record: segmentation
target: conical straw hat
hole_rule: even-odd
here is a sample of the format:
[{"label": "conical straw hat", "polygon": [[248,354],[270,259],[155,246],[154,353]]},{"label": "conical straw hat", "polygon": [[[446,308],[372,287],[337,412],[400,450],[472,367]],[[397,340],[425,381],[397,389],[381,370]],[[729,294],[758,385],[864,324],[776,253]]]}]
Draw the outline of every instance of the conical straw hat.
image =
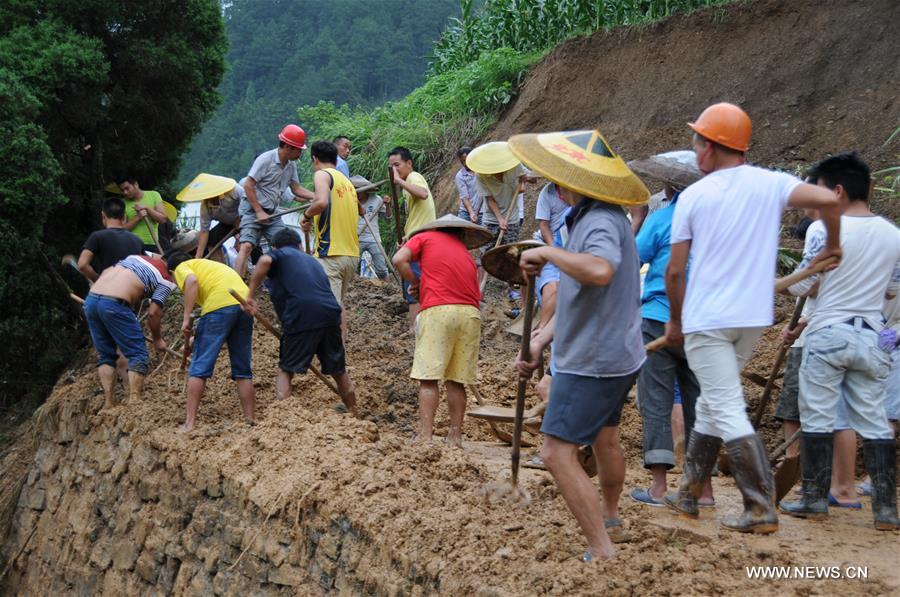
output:
[{"label": "conical straw hat", "polygon": [[600,133],[595,130],[516,135],[509,139],[509,148],[528,167],[546,178],[583,196],[614,204],[628,206],[646,204],[650,195],[649,191],[618,155],[614,153]]},{"label": "conical straw hat", "polygon": [[696,164],[696,156],[693,151],[685,150],[678,150],[654,155],[649,157],[628,162],[628,166],[639,176],[656,180],[680,188],[686,188],[701,178],[702,174]]},{"label": "conical straw hat", "polygon": [[520,160],[510,149],[507,142],[501,141],[499,142],[492,142],[481,145],[472,150],[468,155],[466,159],[466,164],[469,169],[479,174],[496,174],[505,172],[519,165]]},{"label": "conical straw hat", "polygon": [[185,187],[180,191],[176,197],[177,200],[184,203],[201,201],[217,197],[232,190],[237,183],[234,179],[205,173],[200,173]]},{"label": "conical straw hat", "polygon": [[453,229],[459,231],[460,238],[464,245],[469,249],[474,249],[482,246],[491,241],[493,235],[489,230],[482,226],[460,218],[452,214],[448,214],[430,222],[422,226],[410,235],[410,238],[415,235],[429,230],[438,230]]},{"label": "conical straw hat", "polygon": [[482,256],[482,267],[491,275],[505,282],[513,284],[526,284],[524,275],[519,265],[519,259],[523,251],[546,245],[538,240],[526,240],[498,246],[491,249]]},{"label": "conical straw hat", "polygon": [[354,186],[355,189],[358,193],[367,192],[378,188],[388,181],[386,179],[373,183],[361,175],[354,175],[350,177],[350,181]]},{"label": "conical straw hat", "polygon": [[170,222],[174,223],[177,218],[178,212],[177,208],[173,205],[163,200],[163,207],[166,215]]}]

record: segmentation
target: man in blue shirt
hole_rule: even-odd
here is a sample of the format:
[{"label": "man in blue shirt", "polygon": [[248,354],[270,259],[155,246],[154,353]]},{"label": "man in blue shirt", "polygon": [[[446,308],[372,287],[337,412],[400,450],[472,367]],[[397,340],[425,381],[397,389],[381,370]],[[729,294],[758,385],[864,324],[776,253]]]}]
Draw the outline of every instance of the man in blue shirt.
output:
[{"label": "man in blue shirt", "polygon": [[282,400],[291,397],[291,383],[295,373],[306,373],[314,356],[318,356],[323,374],[331,375],[336,382],[341,399],[351,414],[357,415],[355,389],[345,365],[345,353],[340,327],[342,310],[333,293],[322,265],[313,257],[304,253],[301,248],[299,234],[291,228],[285,228],[273,238],[274,249],[260,259],[249,284],[248,311],[254,314],[258,307],[255,298],[256,291],[266,278],[272,301],[282,325],[279,367],[276,388],[276,398]]},{"label": "man in blue shirt", "polygon": [[[649,353],[639,376],[638,387],[638,402],[643,421],[644,466],[652,472],[652,482],[648,490],[636,488],[631,491],[631,497],[641,503],[656,507],[664,507],[663,498],[667,489],[666,471],[675,466],[671,420],[676,388],[680,389],[684,415],[685,434],[688,438],[694,422],[694,407],[700,392],[698,382],[690,369],[682,346],[665,348]],[[665,273],[670,253],[670,231],[679,191],[671,184],[665,184],[667,206],[650,214],[644,222],[636,238],[636,242],[641,263],[650,265],[644,281],[642,299],[642,339],[647,343],[665,334],[665,324],[669,319],[669,304],[665,289]],[[711,484],[707,481],[699,505],[713,506]]]},{"label": "man in blue shirt", "polygon": [[349,179],[351,177],[349,167],[346,160],[350,154],[352,146],[350,139],[343,135],[339,135],[332,140],[338,150],[338,156],[335,168]]}]

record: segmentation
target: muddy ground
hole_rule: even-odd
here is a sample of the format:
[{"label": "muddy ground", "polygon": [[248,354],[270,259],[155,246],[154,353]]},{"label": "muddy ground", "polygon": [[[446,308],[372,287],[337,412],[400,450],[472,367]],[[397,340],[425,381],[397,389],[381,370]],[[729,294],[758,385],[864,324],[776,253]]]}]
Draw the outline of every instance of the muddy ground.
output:
[{"label": "muddy ground", "polygon": [[[900,589],[897,567],[898,535],[873,531],[868,504],[862,512],[835,512],[831,521],[815,524],[782,517],[782,530],[772,537],[749,537],[718,530],[717,517],[739,509],[739,497],[730,478],[714,479],[719,506],[696,522],[683,522],[663,510],[646,508],[623,496],[620,509],[630,538],[613,561],[586,566],[578,560],[585,544],[547,472],[524,469],[520,480],[533,499],[527,508],[488,503],[481,493],[486,484],[509,477],[508,448],[494,441],[485,424],[467,419],[464,450],[451,449],[439,439],[425,446],[410,441],[416,421],[416,388],[408,376],[415,341],[406,332],[405,307],[395,284],[380,286],[358,279],[346,303],[350,311],[349,370],[357,386],[362,422],[340,413],[337,399],[313,376],[296,378],[293,398],[285,403],[273,400],[278,342],[259,325],[254,330],[254,361],[259,425],[250,428],[241,422],[234,386],[227,376],[227,355],[224,350],[202,403],[197,430],[186,436],[176,432],[183,418],[183,378],[174,359],[155,360],[144,400],[92,418],[90,424],[126,430],[134,438],[144,438],[160,451],[167,466],[214,467],[227,480],[242,486],[265,510],[289,510],[298,499],[333,517],[341,515],[433,579],[432,588],[448,594],[595,594],[602,589],[614,593],[708,594],[746,589],[765,592],[887,594]],[[501,302],[487,313],[483,328],[479,386],[487,401],[509,405],[515,396],[515,376],[510,366],[518,341],[503,331],[509,320],[494,314]],[[748,581],[746,565],[807,566],[869,566],[868,581]],[[98,409],[103,398],[90,363],[65,374],[51,399],[55,405],[88,398],[87,409]],[[626,407],[621,432],[628,465],[626,488],[646,485],[650,479],[641,467],[641,421],[632,400]],[[770,367],[777,328],[766,334],[749,369],[764,372]],[[178,308],[166,314],[167,338],[177,338]],[[313,579],[293,589],[299,594],[316,594],[322,588]],[[446,410],[443,404],[438,414],[437,435],[446,430]],[[766,426],[767,443],[772,447],[777,441],[772,423]],[[759,389],[747,386],[751,404]],[[493,283],[489,293],[499,295],[502,286]],[[668,477],[673,488],[678,476]]]}]

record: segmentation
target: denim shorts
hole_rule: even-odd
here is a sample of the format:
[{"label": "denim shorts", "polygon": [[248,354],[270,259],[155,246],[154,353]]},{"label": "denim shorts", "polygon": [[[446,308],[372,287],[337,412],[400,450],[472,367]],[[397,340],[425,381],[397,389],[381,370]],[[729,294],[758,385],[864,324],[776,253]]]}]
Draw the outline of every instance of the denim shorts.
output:
[{"label": "denim shorts", "polygon": [[546,262],[542,268],[536,280],[535,287],[535,292],[539,307],[542,306],[542,290],[545,285],[549,283],[559,283],[560,279],[560,271],[557,266],[550,262]]},{"label": "denim shorts", "polygon": [[118,357],[117,347],[128,360],[128,369],[137,373],[146,374],[148,369],[148,361],[149,357],[142,328],[130,306],[124,300],[90,293],[87,297],[83,307],[93,343],[98,353],[98,366],[104,365],[115,366]]},{"label": "denim shorts", "polygon": [[782,384],[783,388],[779,396],[774,418],[780,421],[800,422],[799,403],[799,371],[803,356],[803,347],[792,347],[788,349],[785,368],[785,372]]},{"label": "denim shorts", "polygon": [[[403,296],[408,304],[415,304],[419,302],[419,299],[409,294],[409,288],[410,284],[404,279],[402,283]],[[413,272],[418,279],[422,278],[421,277],[421,271],[420,267],[419,262],[411,262],[410,265]]]},{"label": "denim shorts", "polygon": [[619,425],[622,410],[629,391],[634,384],[638,372],[616,377],[593,377],[557,372],[553,376],[548,404],[544,414],[541,432],[569,443],[580,445],[592,445],[602,427],[614,427]]},{"label": "denim shorts", "polygon": [[[247,207],[241,206],[240,211],[240,243],[249,243],[256,247],[260,245],[261,238],[265,237],[271,245],[273,239],[278,233],[286,228],[282,217],[271,218],[263,223],[258,222],[256,214],[248,205]],[[274,209],[271,213],[275,213]]]},{"label": "denim shorts", "polygon": [[230,305],[205,314],[197,322],[191,363],[189,369],[189,376],[206,379],[212,377],[216,361],[222,346],[227,343],[231,367],[231,379],[252,379],[251,362],[253,318],[241,310],[240,305]]}]

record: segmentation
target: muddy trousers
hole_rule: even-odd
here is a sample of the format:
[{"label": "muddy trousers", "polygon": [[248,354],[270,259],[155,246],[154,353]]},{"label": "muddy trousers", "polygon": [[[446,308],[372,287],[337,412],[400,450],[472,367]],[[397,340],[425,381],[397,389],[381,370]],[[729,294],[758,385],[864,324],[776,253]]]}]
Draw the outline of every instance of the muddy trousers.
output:
[{"label": "muddy trousers", "polygon": [[696,403],[694,429],[701,434],[719,438],[727,442],[756,433],[747,415],[740,375],[741,370],[751,355],[754,347],[764,328],[751,328],[730,328],[689,333],[685,337],[685,351],[689,365],[700,386],[700,395]]}]

